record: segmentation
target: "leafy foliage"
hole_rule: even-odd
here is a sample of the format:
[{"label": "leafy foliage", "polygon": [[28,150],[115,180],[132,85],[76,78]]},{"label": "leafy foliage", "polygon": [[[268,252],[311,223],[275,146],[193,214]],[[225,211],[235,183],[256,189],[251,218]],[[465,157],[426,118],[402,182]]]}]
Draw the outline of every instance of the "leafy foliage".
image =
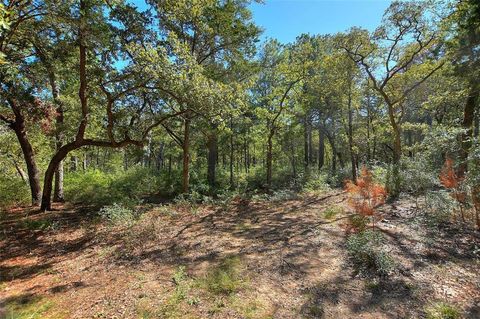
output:
[{"label": "leafy foliage", "polygon": [[351,259],[357,270],[366,274],[373,273],[380,276],[388,276],[394,269],[394,262],[391,256],[386,251],[382,250],[383,244],[382,246],[383,240],[382,235],[378,232],[368,230],[350,235],[347,240],[347,249]]}]

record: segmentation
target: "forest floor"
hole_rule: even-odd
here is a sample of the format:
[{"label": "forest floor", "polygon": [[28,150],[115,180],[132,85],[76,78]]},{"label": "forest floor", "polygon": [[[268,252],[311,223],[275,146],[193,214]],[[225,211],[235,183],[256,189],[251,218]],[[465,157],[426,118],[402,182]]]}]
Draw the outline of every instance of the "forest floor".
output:
[{"label": "forest floor", "polygon": [[412,200],[405,199],[380,207],[384,219],[376,225],[386,238],[385,247],[395,259],[396,271],[386,279],[359,275],[350,263],[345,245],[349,212],[344,192],[336,190],[317,195],[305,195],[296,199],[276,201],[235,200],[224,206],[202,205],[193,209],[176,205],[151,205],[134,226],[110,226],[98,221],[86,207],[56,206],[57,211],[41,214],[18,208],[7,212],[0,220],[0,318],[377,318],[425,318],[436,307],[450,305],[462,312],[462,318],[480,318],[480,235],[452,227],[433,229],[425,225]]}]

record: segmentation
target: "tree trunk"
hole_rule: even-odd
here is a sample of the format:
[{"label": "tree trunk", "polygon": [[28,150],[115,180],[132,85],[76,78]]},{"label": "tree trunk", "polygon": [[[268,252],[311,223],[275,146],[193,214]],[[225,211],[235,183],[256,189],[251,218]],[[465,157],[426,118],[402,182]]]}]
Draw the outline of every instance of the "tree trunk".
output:
[{"label": "tree trunk", "polygon": [[464,130],[460,137],[461,144],[460,153],[460,161],[457,174],[458,178],[463,178],[468,170],[468,157],[470,149],[472,145],[473,127],[474,120],[475,114],[475,108],[477,104],[477,100],[479,96],[479,91],[472,87],[466,102],[464,110],[464,116],[462,124],[462,127]]},{"label": "tree trunk", "polygon": [[63,161],[61,161],[58,165],[58,166],[55,172],[54,194],[53,198],[54,202],[63,202],[64,200],[63,182],[64,178],[64,174]]},{"label": "tree trunk", "polygon": [[401,129],[395,118],[394,113],[394,107],[390,105],[388,105],[388,114],[394,137],[393,150],[393,161],[395,165],[398,165],[400,161],[402,153],[401,134]]},{"label": "tree trunk", "polygon": [[211,189],[215,188],[216,178],[216,171],[217,149],[217,137],[216,132],[212,132],[212,133],[208,135],[207,146],[208,150],[207,161],[207,167],[208,165],[207,172],[207,180],[209,185]]},{"label": "tree trunk", "polygon": [[272,142],[274,132],[272,131],[271,131],[268,137],[267,145],[266,160],[266,169],[267,167],[266,179],[268,188],[271,188],[272,176],[272,160],[273,156],[272,154],[273,144],[273,140]]},{"label": "tree trunk", "polygon": [[318,130],[319,135],[318,146],[318,170],[321,170],[324,165],[325,151],[324,141],[325,137],[324,133],[320,127]]},{"label": "tree trunk", "polygon": [[71,156],[70,165],[70,171],[74,171],[73,172],[77,170],[78,166],[78,157],[76,156]]},{"label": "tree trunk", "polygon": [[24,171],[18,162],[12,156],[12,161],[14,165],[16,170],[20,177],[21,177],[22,181],[27,182],[28,178],[27,174]]},{"label": "tree trunk", "polygon": [[293,135],[292,134],[291,142],[291,146],[290,144],[292,155],[291,163],[292,167],[292,171],[293,177],[295,180],[297,176],[296,166],[295,149],[295,143]]},{"label": "tree trunk", "polygon": [[309,115],[305,114],[304,121],[304,164],[305,170],[307,170],[309,166],[310,154],[310,148],[311,144],[309,142],[309,135],[308,120],[308,116]]},{"label": "tree trunk", "polygon": [[51,205],[52,189],[53,179],[58,166],[62,161],[66,157],[70,151],[74,150],[82,146],[74,142],[66,144],[59,149],[52,158],[50,162],[45,173],[44,180],[43,191],[41,203],[41,211],[51,210]]},{"label": "tree trunk", "polygon": [[350,152],[351,166],[352,180],[355,184],[357,179],[356,162],[354,150],[353,139],[353,112],[351,106],[352,99],[351,96],[351,92],[349,89],[348,106],[348,132],[349,152]]},{"label": "tree trunk", "polygon": [[337,169],[336,165],[337,163],[336,159],[337,153],[337,151],[334,139],[332,136],[328,135],[327,134],[327,138],[331,147],[332,154],[332,158],[331,169],[333,174],[335,174]]},{"label": "tree trunk", "polygon": [[190,154],[189,153],[190,141],[189,137],[190,131],[190,119],[188,114],[187,114],[184,121],[184,131],[183,152],[183,156],[182,179],[182,192],[184,193],[188,193],[189,189],[189,158]]},{"label": "tree trunk", "polygon": [[[56,81],[55,75],[52,70],[49,70],[49,77],[54,103],[55,101],[57,115],[56,120],[56,130],[55,137],[56,141],[55,143],[57,152],[63,145],[64,135],[63,130],[64,116],[63,107],[62,103],[59,98],[59,90]],[[55,173],[54,200],[56,202],[64,202],[63,180],[64,172],[64,167],[63,162],[60,162]]]},{"label": "tree trunk", "polygon": [[231,129],[230,138],[230,158],[229,162],[230,180],[230,188],[233,189],[234,189],[234,152],[233,133],[233,119],[234,118],[230,117],[230,131]]},{"label": "tree trunk", "polygon": [[41,194],[40,179],[40,175],[35,159],[35,155],[32,147],[27,136],[25,126],[25,122],[24,118],[19,109],[18,110],[15,105],[14,114],[15,112],[15,122],[11,124],[11,127],[14,131],[21,147],[27,169],[28,175],[28,179],[31,192],[32,205],[38,205],[40,202]]}]

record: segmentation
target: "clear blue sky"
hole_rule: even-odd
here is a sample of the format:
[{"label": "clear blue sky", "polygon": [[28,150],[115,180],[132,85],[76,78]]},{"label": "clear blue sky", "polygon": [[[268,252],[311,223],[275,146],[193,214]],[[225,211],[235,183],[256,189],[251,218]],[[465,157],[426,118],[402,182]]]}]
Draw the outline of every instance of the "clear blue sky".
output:
[{"label": "clear blue sky", "polygon": [[294,41],[297,36],[303,33],[318,34],[332,34],[338,32],[344,31],[354,26],[362,27],[373,31],[379,24],[385,10],[391,2],[390,0],[266,0],[264,4],[255,3],[251,5],[255,22],[264,29],[264,37],[276,38],[281,42],[285,43]]},{"label": "clear blue sky", "polygon": [[[373,30],[378,26],[382,17],[384,10],[388,7],[391,2],[390,0],[264,0],[264,4],[254,2],[250,5],[255,22],[264,29],[263,37],[275,38],[284,43],[293,42],[297,36],[303,33],[318,34],[331,34],[349,29],[350,27],[357,26]],[[129,0],[141,9],[146,9],[145,0]]]}]

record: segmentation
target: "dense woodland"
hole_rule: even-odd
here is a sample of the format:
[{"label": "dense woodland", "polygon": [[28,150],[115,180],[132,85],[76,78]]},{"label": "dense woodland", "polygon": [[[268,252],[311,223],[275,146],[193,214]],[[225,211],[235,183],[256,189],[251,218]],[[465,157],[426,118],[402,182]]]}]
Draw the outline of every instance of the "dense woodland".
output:
[{"label": "dense woodland", "polygon": [[387,186],[391,197],[415,187],[430,187],[414,178],[430,173],[434,180],[446,158],[452,158],[459,177],[475,192],[478,175],[478,73],[479,9],[475,1],[443,4],[423,2],[392,3],[376,32],[354,28],[340,35],[300,35],[294,43],[282,44],[272,38],[260,44],[261,29],[252,21],[247,1],[151,1],[147,11],[141,11],[129,2],[88,1],[74,2],[12,1],[2,4],[1,65],[2,174],[3,203],[25,199],[23,183],[28,181],[32,205],[41,204],[41,210],[50,209],[52,201],[72,200],[64,188],[75,194],[84,191],[72,185],[86,178],[116,178],[125,172],[155,176],[156,184],[148,183],[142,193],[217,195],[227,189],[242,191],[269,190],[284,187],[302,188],[306,180],[326,175],[330,185],[340,186],[346,178],[355,180],[362,165],[378,167],[391,173]]},{"label": "dense woodland", "polygon": [[375,32],[356,27],[337,34],[301,34],[290,44],[262,37],[262,29],[253,21],[249,0],[147,0],[138,8],[133,0],[9,0],[0,2],[0,206],[5,212],[20,207],[42,212],[62,209],[64,203],[99,211],[128,209],[152,203],[187,202],[197,205],[238,198],[277,199],[344,188],[353,211],[370,219],[375,229],[377,207],[408,196],[418,209],[432,212],[428,219],[457,224],[456,234],[480,229],[480,3],[475,0],[435,1],[393,1],[385,13]]}]

